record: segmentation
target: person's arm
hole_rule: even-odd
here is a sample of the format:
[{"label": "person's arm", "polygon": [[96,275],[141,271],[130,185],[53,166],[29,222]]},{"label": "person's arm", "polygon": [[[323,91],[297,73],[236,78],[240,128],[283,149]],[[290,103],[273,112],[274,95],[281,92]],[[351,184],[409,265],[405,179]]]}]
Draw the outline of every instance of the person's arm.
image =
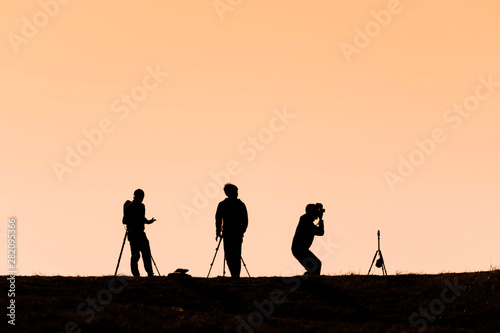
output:
[{"label": "person's arm", "polygon": [[146,205],[142,204],[141,208],[142,212],[141,210],[141,216],[143,216],[143,220],[145,224],[151,224],[157,220],[155,218],[154,220],[154,216],[151,220],[148,220],[145,216],[145,206]]},{"label": "person's arm", "polygon": [[248,213],[246,207],[247,206],[243,203],[242,202],[243,206],[243,210],[242,223],[242,237],[244,233],[245,233],[248,226]]},{"label": "person's arm", "polygon": [[319,222],[318,226],[316,226],[315,231],[315,235],[319,236],[323,236],[324,234],[324,222],[321,216]]},{"label": "person's arm", "polygon": [[216,240],[220,237],[221,237],[222,219],[222,201],[218,206],[215,217],[216,221]]}]

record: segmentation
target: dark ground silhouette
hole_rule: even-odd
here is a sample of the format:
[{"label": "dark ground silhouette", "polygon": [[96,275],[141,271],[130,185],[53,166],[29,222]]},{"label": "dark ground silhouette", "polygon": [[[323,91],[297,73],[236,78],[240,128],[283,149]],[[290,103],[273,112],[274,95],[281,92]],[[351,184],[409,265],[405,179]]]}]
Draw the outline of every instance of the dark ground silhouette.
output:
[{"label": "dark ground silhouette", "polygon": [[[73,322],[84,332],[236,332],[242,320],[259,319],[254,313],[267,312],[258,328],[250,327],[257,332],[416,332],[423,327],[423,317],[419,315],[413,319],[414,326],[409,323],[411,315],[426,309],[430,320],[426,321],[426,332],[497,332],[500,325],[500,303],[500,271],[489,272],[428,275],[368,276],[312,276],[305,281],[300,277],[270,277],[231,279],[227,278],[129,278],[128,285],[119,291],[120,282],[114,281],[111,300],[107,297],[112,276],[96,277],[70,277],[18,276],[16,295],[16,332],[64,332],[66,323]],[[458,284],[467,287],[452,302],[439,309],[437,300],[441,299],[447,281],[453,285],[456,278]],[[92,299],[95,309],[93,319],[88,323],[90,306],[80,309],[81,316],[77,311],[78,306]],[[270,306],[271,294],[278,291],[282,293],[282,302]],[[7,289],[7,277],[0,277],[0,288]],[[297,289],[293,290],[292,280],[300,282]],[[447,292],[444,297],[452,299],[454,294]],[[433,306],[438,315],[434,315],[428,309]]]}]

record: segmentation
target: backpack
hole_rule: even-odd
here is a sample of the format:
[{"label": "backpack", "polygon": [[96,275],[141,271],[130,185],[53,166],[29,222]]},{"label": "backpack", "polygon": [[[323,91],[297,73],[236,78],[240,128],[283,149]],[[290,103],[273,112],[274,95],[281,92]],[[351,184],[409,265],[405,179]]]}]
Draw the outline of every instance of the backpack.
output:
[{"label": "backpack", "polygon": [[126,225],[130,222],[130,210],[132,202],[133,201],[128,200],[124,203],[123,210],[123,216],[122,223]]}]

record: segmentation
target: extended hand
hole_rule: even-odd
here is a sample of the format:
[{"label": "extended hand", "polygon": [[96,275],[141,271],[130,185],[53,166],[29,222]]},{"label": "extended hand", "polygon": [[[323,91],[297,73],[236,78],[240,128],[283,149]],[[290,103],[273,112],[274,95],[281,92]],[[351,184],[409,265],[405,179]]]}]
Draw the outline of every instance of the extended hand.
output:
[{"label": "extended hand", "polygon": [[152,223],[156,221],[157,220],[153,217],[150,221]]}]

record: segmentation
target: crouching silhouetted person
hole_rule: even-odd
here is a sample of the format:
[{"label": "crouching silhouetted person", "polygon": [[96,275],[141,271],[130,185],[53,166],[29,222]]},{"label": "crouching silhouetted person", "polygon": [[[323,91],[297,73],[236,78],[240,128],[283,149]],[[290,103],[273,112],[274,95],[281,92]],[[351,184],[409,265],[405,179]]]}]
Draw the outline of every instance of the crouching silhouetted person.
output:
[{"label": "crouching silhouetted person", "polygon": [[[306,206],[306,213],[301,217],[294,236],[292,244],[292,252],[295,257],[307,271],[310,275],[320,275],[321,269],[321,262],[309,249],[312,244],[315,235],[320,236],[324,236],[324,228],[323,215],[324,211],[322,204],[310,204]],[[314,221],[319,218],[319,223],[315,226]]]},{"label": "crouching silhouetted person", "polygon": [[241,252],[243,236],[248,226],[248,215],[246,207],[242,201],[238,199],[238,188],[232,184],[226,184],[224,187],[224,191],[227,196],[225,200],[219,203],[216,214],[216,241],[219,237],[223,237],[224,245],[225,258],[232,277],[240,277],[241,263]]},{"label": "crouching silhouetted person", "polygon": [[145,233],[145,224],[150,224],[156,221],[154,218],[147,220],[145,216],[145,206],[142,202],[144,198],[144,191],[138,188],[134,193],[134,197],[133,201],[127,200],[124,205],[124,213],[123,222],[127,227],[127,232],[131,250],[131,269],[132,273],[135,277],[139,277],[140,275],[138,267],[138,262],[142,252],[143,263],[148,276],[154,276],[151,261],[151,252],[149,242]]}]

